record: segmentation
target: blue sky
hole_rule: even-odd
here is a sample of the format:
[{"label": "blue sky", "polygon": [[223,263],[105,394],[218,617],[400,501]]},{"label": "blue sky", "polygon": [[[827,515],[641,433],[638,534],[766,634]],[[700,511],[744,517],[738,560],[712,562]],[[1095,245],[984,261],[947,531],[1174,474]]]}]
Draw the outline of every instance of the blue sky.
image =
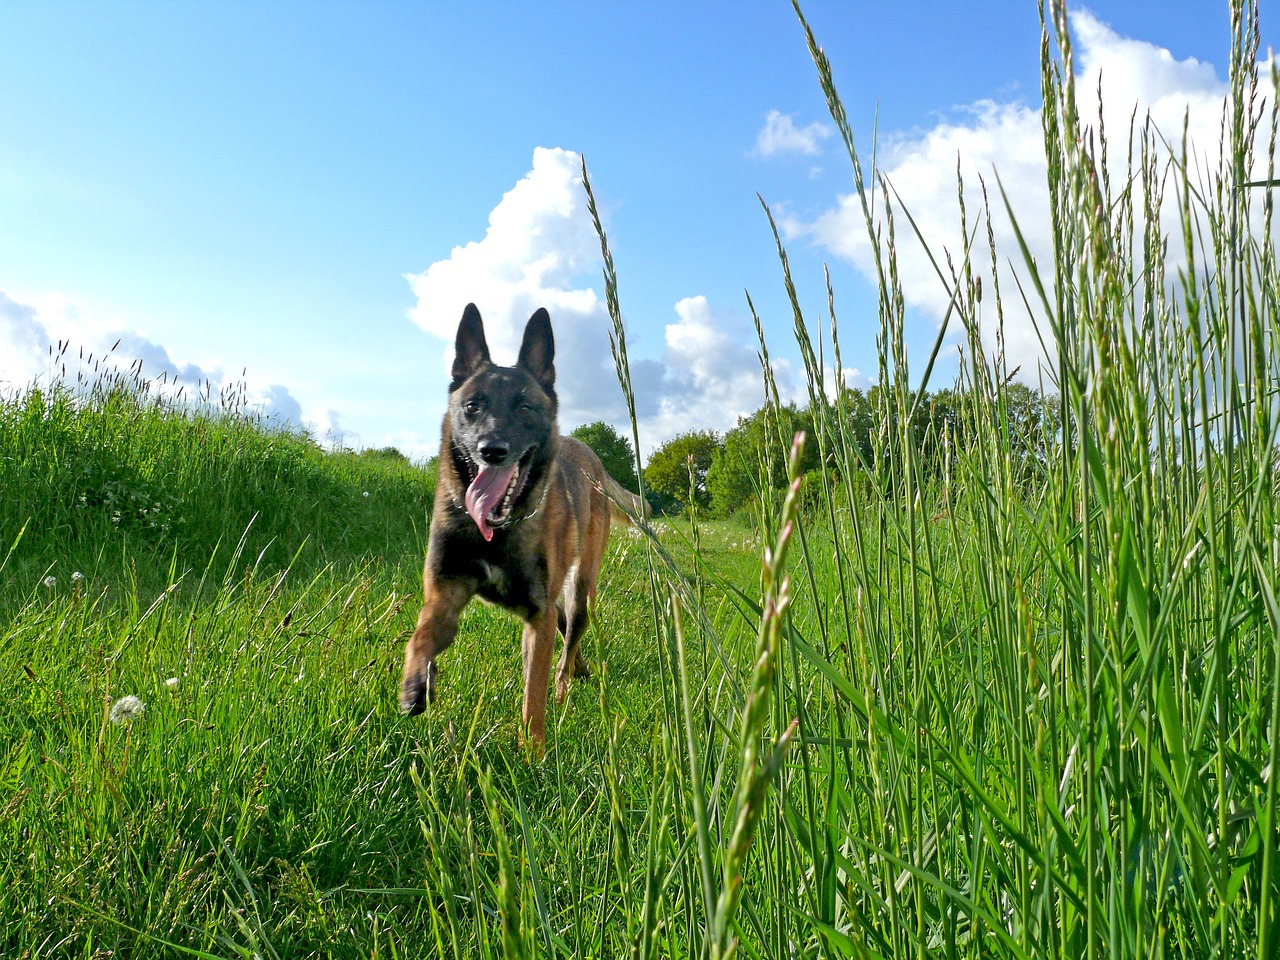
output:
[{"label": "blue sky", "polygon": [[[467,299],[481,304],[497,360],[512,362],[520,326],[534,305],[549,306],[559,339],[563,429],[599,417],[621,425],[624,415],[608,352],[597,251],[573,177],[585,155],[618,267],[646,447],[695,426],[725,430],[764,399],[745,289],[763,318],[785,391],[802,396],[779,269],[757,192],[770,204],[783,227],[804,305],[816,323],[825,309],[822,264],[832,267],[848,381],[864,385],[875,377],[875,323],[864,236],[849,215],[850,173],[789,2],[714,3],[76,3],[0,1],[0,386],[19,387],[48,372],[47,343],[60,337],[99,352],[124,335],[117,356],[151,374],[245,381],[265,408],[349,446],[395,445],[419,458],[436,447],[453,328]],[[829,58],[859,145],[869,159],[877,117],[882,163],[939,244],[953,243],[956,151],[965,156],[966,188],[998,168],[1035,223],[1043,176],[1034,154],[1039,108],[1038,22],[1034,3],[856,3],[813,0],[804,9]],[[1227,6],[1205,0],[1160,4],[1102,0],[1073,10],[1084,69],[1100,68],[1111,105],[1142,103],[1174,130],[1185,108],[1209,142],[1223,91],[1229,45]],[[913,352],[926,353],[940,315],[937,285],[907,268]],[[1010,334],[1011,359],[1035,367],[1029,327]],[[1275,2],[1262,4],[1263,50],[1275,33]]]}]

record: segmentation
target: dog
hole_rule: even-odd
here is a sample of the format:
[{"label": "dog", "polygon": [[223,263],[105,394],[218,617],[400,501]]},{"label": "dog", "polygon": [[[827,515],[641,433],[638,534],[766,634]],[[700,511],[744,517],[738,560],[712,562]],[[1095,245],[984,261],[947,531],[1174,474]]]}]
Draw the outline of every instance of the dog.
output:
[{"label": "dog", "polygon": [[580,646],[594,606],[598,575],[612,524],[647,514],[642,501],[611,478],[587,444],[558,434],[553,335],[548,311],[539,308],[528,321],[515,367],[500,367],[491,362],[481,316],[473,303],[465,308],[457,332],[448,407],[443,421],[438,478],[423,576],[424,603],[406,650],[399,705],[404,713],[420,714],[435,697],[438,657],[455,639],[460,613],[474,595],[510,610],[523,619],[523,738],[540,750],[545,741],[545,713],[550,681],[550,667],[557,631],[565,637],[556,673],[556,699],[563,703],[572,676],[591,676]]}]

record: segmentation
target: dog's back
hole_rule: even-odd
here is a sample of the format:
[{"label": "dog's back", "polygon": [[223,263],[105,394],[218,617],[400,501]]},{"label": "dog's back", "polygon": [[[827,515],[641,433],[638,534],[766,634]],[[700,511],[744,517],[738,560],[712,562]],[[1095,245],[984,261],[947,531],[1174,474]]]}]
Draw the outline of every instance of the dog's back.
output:
[{"label": "dog's back", "polygon": [[579,497],[588,498],[603,497],[603,505],[607,507],[613,525],[631,525],[637,517],[649,517],[650,511],[641,498],[622,487],[605,469],[597,454],[586,444],[572,437],[560,437],[557,461],[563,473],[565,486]]}]

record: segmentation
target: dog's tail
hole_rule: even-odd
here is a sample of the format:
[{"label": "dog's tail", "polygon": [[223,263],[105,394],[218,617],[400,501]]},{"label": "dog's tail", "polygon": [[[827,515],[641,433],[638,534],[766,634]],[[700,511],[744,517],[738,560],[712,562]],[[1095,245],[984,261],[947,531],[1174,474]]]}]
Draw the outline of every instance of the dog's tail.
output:
[{"label": "dog's tail", "polygon": [[623,487],[606,473],[604,480],[604,490],[608,498],[612,525],[632,525],[637,517],[649,518],[652,512],[649,504]]}]

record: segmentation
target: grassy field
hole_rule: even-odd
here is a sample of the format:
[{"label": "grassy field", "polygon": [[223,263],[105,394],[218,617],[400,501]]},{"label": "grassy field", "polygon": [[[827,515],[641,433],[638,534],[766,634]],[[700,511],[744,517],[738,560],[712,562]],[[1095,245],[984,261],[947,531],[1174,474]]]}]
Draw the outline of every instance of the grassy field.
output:
[{"label": "grassy field", "polygon": [[[823,328],[840,369],[836,317],[804,318],[779,255],[809,376],[819,470],[806,478],[761,475],[756,527],[668,521],[652,535],[615,536],[586,653],[599,670],[550,715],[546,758],[525,757],[518,746],[518,623],[477,604],[442,664],[439,701],[422,718],[402,719],[394,708],[402,646],[415,614],[432,478],[389,455],[326,454],[235,409],[158,403],[147,384],[108,382],[89,394],[50,386],[0,403],[0,670],[9,691],[0,706],[0,954],[18,957],[669,957],[1258,958],[1280,952],[1276,760],[1280,747],[1280,463],[1280,298],[1269,187],[1275,113],[1250,113],[1257,45],[1248,11],[1235,11],[1231,112],[1220,166],[1201,181],[1143,125],[1112,132],[1108,167],[1098,133],[1080,130],[1061,9],[1053,5],[1044,46],[1045,138],[1056,249],[1052,264],[988,245],[987,209],[966,211],[976,246],[939,271],[967,339],[961,422],[932,440],[950,453],[927,472],[915,452],[913,394],[932,368],[907,370],[895,248],[913,237],[905,210],[882,233],[878,439],[870,459],[855,449],[811,339]],[[977,333],[1016,305],[1034,314],[1056,367],[1060,414],[1027,438],[1008,401],[1009,372]],[[1022,289],[981,291],[971,269],[999,257],[1020,262]],[[868,183],[821,51],[811,47],[859,186]],[[618,368],[629,384],[617,279],[602,233]],[[1185,265],[1167,274],[1166,240]]]}]

